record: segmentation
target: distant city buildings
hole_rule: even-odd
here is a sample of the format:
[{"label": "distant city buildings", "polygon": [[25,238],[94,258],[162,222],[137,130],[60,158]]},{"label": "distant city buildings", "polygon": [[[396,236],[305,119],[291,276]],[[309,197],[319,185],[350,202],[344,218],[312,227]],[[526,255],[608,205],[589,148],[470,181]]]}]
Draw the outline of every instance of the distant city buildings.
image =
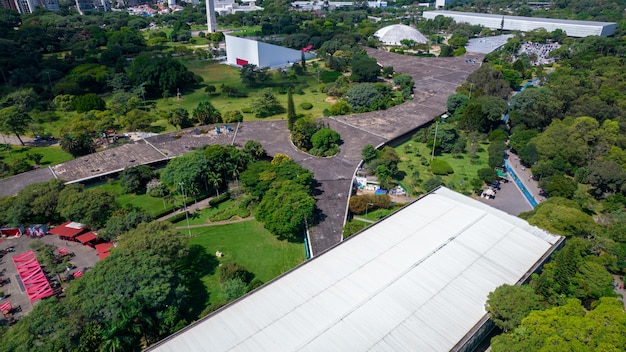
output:
[{"label": "distant city buildings", "polygon": [[37,7],[46,9],[52,11],[59,11],[59,5],[58,0],[0,0],[0,8],[5,8],[14,10],[22,14],[29,14],[34,12]]},{"label": "distant city buildings", "polygon": [[[291,7],[299,11],[317,11],[325,9],[331,10],[336,8],[345,7],[349,7],[354,6],[354,2],[344,2],[322,1],[313,0],[311,1],[295,1],[291,3]],[[366,1],[369,8],[387,8],[387,1]]]}]

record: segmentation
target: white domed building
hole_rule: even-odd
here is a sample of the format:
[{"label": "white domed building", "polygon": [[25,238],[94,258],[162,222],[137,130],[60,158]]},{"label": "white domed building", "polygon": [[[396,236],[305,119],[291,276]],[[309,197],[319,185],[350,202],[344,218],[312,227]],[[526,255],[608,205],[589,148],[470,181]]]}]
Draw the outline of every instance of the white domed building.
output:
[{"label": "white domed building", "polygon": [[416,29],[406,25],[400,24],[395,24],[380,29],[374,33],[374,37],[375,37],[385,45],[401,45],[401,41],[405,39],[414,41],[418,44],[424,44],[428,42],[428,39]]}]

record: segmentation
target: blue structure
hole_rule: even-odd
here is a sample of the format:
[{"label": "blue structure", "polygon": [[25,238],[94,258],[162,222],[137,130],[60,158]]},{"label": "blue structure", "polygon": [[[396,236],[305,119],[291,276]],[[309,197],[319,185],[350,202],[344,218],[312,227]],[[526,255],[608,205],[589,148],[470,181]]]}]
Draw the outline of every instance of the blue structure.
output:
[{"label": "blue structure", "polygon": [[533,208],[537,207],[537,202],[532,195],[521,181],[508,161],[509,160],[505,160],[505,167],[507,171],[511,176],[514,182],[518,188],[526,198]]}]

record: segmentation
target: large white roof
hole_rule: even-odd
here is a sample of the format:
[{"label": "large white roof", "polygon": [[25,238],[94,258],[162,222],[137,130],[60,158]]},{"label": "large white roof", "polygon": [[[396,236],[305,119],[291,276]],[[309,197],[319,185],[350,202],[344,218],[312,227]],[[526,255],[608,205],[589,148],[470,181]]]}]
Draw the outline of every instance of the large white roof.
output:
[{"label": "large white roof", "polygon": [[450,351],[486,314],[484,306],[488,293],[504,283],[515,284],[525,279],[561,239],[508,214],[445,188],[440,188],[324,253],[217,312],[184,329],[149,349],[153,351],[410,351]]},{"label": "large white roof", "polygon": [[395,24],[380,29],[374,33],[374,36],[378,38],[382,42],[388,45],[400,45],[402,40],[406,39],[408,40],[412,40],[419,44],[427,43],[429,40],[416,29],[406,25],[400,24]]}]

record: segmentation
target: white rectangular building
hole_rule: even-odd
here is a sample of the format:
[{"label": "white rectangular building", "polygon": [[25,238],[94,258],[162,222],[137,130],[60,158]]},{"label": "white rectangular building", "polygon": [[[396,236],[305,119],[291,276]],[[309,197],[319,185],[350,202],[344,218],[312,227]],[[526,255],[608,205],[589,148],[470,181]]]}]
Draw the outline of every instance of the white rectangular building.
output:
[{"label": "white rectangular building", "polygon": [[[294,63],[299,63],[302,58],[302,52],[300,51],[254,40],[237,37],[229,35],[225,35],[227,62],[230,65],[240,67],[246,64],[252,64],[262,68],[266,67],[273,68],[290,66]],[[314,57],[313,53],[304,52],[305,59],[310,59]]]},{"label": "white rectangular building", "polygon": [[563,30],[569,37],[606,36],[610,36],[614,34],[616,29],[616,23],[557,19],[533,17],[527,17],[503,15],[436,10],[437,11],[424,11],[423,18],[431,20],[440,15],[451,18],[458,23],[468,23],[472,25],[480,25],[484,27],[497,30],[501,29],[505,30],[526,32],[541,28],[545,29],[549,32],[559,29]]},{"label": "white rectangular building", "polygon": [[562,242],[563,238],[548,233],[504,212],[445,188],[440,188],[381,221],[251,293],[147,349],[154,352],[203,351],[315,351],[463,351],[471,349],[480,339],[488,320],[484,305],[490,292],[502,284],[518,284],[527,280]]}]

